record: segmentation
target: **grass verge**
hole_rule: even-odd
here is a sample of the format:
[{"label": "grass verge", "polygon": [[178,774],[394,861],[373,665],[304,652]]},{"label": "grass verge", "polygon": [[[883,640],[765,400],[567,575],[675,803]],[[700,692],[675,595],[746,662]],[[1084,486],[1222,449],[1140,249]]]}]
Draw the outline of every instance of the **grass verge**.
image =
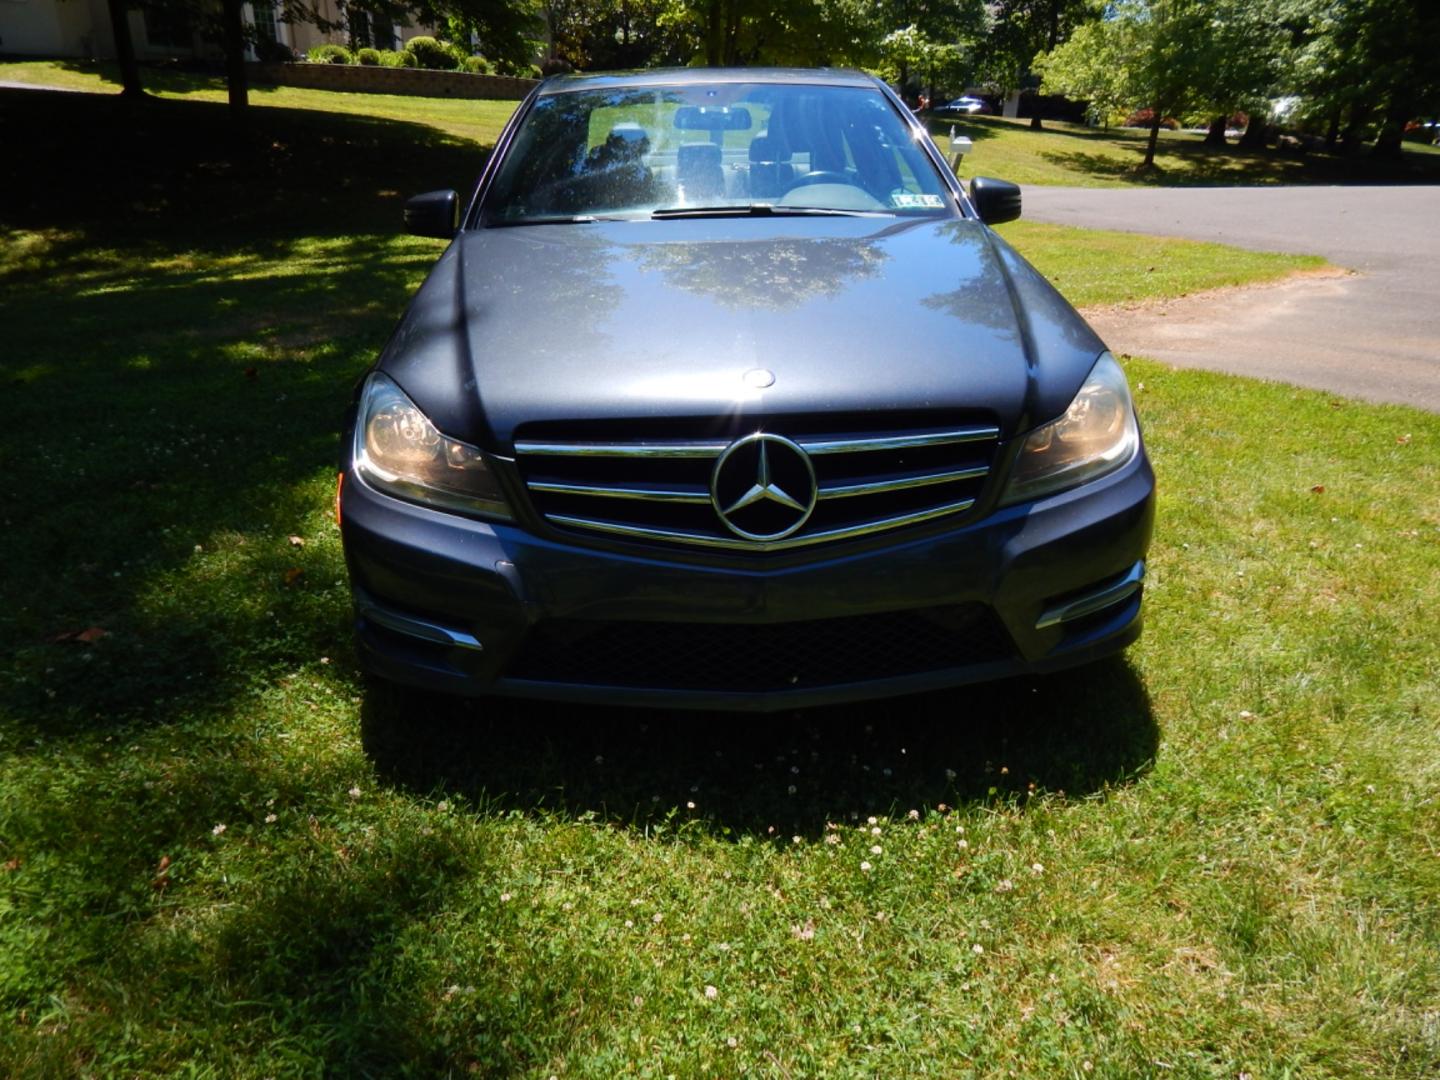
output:
[{"label": "grass verge", "polygon": [[1326,183],[1434,183],[1440,180],[1440,155],[1431,147],[1406,142],[1400,162],[1388,162],[1318,153],[1301,157],[1282,154],[1273,149],[1246,150],[1233,143],[1222,149],[1204,146],[1202,134],[1162,131],[1154,169],[1141,170],[1148,133],[1129,129],[1096,130],[1080,125],[1047,121],[1042,131],[1032,131],[1027,122],[993,117],[975,117],[962,121],[928,119],[927,124],[943,151],[951,128],[973,140],[975,150],[962,162],[962,176],[995,176],[1023,185],[1059,185],[1089,187],[1142,186],[1199,186]]},{"label": "grass verge", "polygon": [[1084,229],[1018,220],[997,230],[1078,307],[1154,299],[1171,299],[1199,291],[1271,281],[1299,272],[1322,269],[1329,265],[1323,257],[1256,252],[1216,244],[1122,232]]},{"label": "grass verge", "polygon": [[[1440,609],[1440,417],[1128,359],[1161,489],[1144,639],[1122,660],[1066,676],[769,720],[564,708],[485,707],[367,693],[352,660],[343,565],[328,508],[339,409],[440,245],[393,235],[398,194],[477,167],[476,148],[421,124],[266,109],[249,142],[207,141],[220,105],[170,101],[136,115],[93,99],[0,95],[8,131],[44,153],[0,165],[9,191],[0,309],[7,335],[0,637],[9,661],[0,675],[0,1070],[14,1076],[719,1075],[1432,1076],[1440,1066],[1440,883],[1436,609]],[[1170,287],[1199,245],[1178,245],[1173,278],[1138,268],[1124,290]],[[135,161],[96,190],[84,162]],[[1044,266],[1046,230],[1010,235]],[[1086,238],[1067,229],[1057,249],[1073,255]]]}]

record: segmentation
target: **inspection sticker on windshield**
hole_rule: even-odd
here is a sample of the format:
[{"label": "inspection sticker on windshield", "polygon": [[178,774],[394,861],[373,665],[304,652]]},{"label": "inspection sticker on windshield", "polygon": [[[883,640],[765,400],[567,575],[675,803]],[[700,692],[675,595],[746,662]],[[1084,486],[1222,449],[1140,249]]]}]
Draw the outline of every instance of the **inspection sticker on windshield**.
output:
[{"label": "inspection sticker on windshield", "polygon": [[918,208],[941,208],[944,204],[942,196],[936,194],[896,192],[890,196],[893,207],[901,209]]}]

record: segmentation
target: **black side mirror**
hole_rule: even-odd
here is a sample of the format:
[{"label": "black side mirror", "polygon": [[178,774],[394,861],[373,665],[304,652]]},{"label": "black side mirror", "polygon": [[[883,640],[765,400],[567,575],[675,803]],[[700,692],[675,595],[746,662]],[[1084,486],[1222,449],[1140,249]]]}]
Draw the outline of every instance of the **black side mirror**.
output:
[{"label": "black side mirror", "polygon": [[1021,190],[1018,185],[1001,180],[977,177],[970,182],[970,198],[981,220],[987,224],[994,225],[1018,219],[1021,215]]},{"label": "black side mirror", "polygon": [[445,239],[451,239],[458,229],[459,217],[459,198],[455,190],[442,190],[417,195],[407,200],[403,210],[405,230],[415,235]]}]

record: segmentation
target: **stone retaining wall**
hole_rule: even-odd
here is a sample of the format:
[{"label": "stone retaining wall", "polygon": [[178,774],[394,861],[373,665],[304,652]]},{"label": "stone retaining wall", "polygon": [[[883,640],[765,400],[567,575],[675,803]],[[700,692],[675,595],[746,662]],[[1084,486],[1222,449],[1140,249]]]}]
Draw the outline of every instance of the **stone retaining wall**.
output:
[{"label": "stone retaining wall", "polygon": [[337,91],[496,100],[520,100],[538,83],[532,79],[409,68],[390,68],[373,65],[349,65],[310,63],[253,63],[248,65],[253,82]]}]

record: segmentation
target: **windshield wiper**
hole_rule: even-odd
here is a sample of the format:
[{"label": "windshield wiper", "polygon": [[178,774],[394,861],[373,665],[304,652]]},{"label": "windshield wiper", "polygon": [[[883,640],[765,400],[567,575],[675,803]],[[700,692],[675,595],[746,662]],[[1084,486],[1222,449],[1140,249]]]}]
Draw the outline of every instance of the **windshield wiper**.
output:
[{"label": "windshield wiper", "polygon": [[784,206],[762,203],[721,206],[704,206],[663,208],[652,211],[651,219],[762,216],[834,216],[857,217],[888,217],[893,215],[885,211],[856,210],[818,207]]},{"label": "windshield wiper", "polygon": [[540,215],[513,219],[495,219],[489,222],[488,226],[501,227],[560,224],[582,224],[609,221],[634,220],[626,217],[598,215]]}]

